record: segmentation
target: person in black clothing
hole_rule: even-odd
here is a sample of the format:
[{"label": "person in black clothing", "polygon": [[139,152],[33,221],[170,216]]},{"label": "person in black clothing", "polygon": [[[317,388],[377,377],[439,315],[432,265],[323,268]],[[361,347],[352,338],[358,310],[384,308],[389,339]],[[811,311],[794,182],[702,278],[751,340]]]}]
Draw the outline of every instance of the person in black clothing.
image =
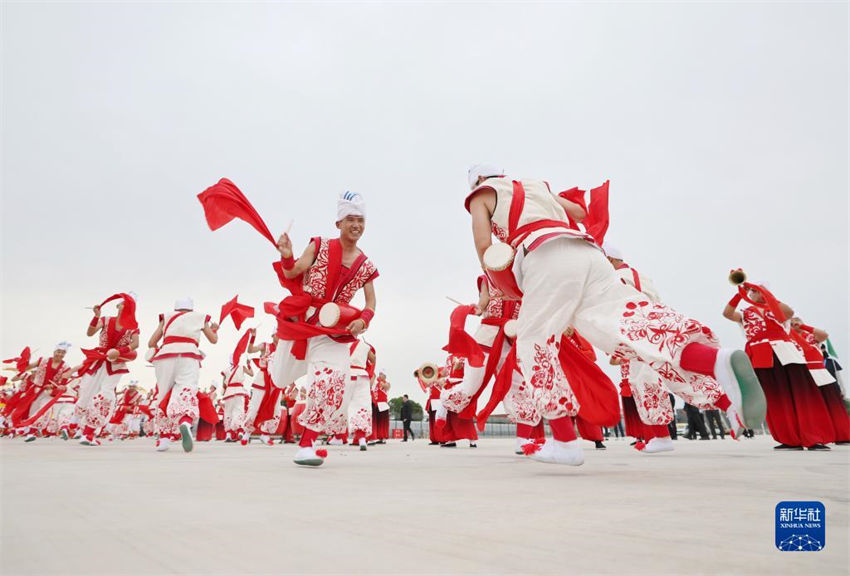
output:
[{"label": "person in black clothing", "polygon": [[675,396],[671,393],[669,395],[671,406],[673,409],[673,417],[672,421],[668,425],[668,429],[672,440],[677,440],[678,434],[676,417],[675,402]]},{"label": "person in black clothing", "polygon": [[704,413],[711,433],[712,439],[716,439],[717,435],[716,428],[719,428],[719,431],[721,439],[725,439],[725,431],[720,417],[719,410],[714,409],[712,410],[706,410]]},{"label": "person in black clothing", "polygon": [[690,440],[696,439],[697,432],[700,436],[700,440],[709,440],[708,432],[707,432],[704,419],[699,409],[692,405],[685,403],[685,409],[687,416],[688,430],[685,437]]},{"label": "person in black clothing", "polygon": [[409,433],[412,440],[416,440],[410,426],[412,419],[412,405],[409,401],[409,397],[405,394],[403,397],[403,401],[401,407],[401,418],[403,423],[404,437],[402,441],[406,443]]}]

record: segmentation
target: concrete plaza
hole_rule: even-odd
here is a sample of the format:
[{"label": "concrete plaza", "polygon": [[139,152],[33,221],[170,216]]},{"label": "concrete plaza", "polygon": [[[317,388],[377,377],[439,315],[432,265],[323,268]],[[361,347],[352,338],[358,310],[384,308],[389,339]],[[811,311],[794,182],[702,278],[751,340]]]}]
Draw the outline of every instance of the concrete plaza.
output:
[{"label": "concrete plaza", "polygon": [[[675,453],[643,456],[623,441],[610,441],[608,451],[596,451],[586,442],[586,465],[576,468],[541,464],[513,454],[513,440],[484,438],[477,449],[429,446],[423,440],[372,447],[364,454],[351,447],[332,447],[324,467],[303,469],[290,462],[296,447],[202,443],[189,455],[176,448],[157,454],[150,439],[108,443],[95,449],[51,438],[25,445],[21,439],[0,439],[2,540],[0,571],[3,575],[258,574],[759,574],[848,574],[848,478],[850,447],[834,447],[831,452],[774,452],[770,438],[740,441],[677,441]],[[774,547],[774,507],[782,500],[821,500],[827,508],[827,547],[821,552],[782,553]]]}]

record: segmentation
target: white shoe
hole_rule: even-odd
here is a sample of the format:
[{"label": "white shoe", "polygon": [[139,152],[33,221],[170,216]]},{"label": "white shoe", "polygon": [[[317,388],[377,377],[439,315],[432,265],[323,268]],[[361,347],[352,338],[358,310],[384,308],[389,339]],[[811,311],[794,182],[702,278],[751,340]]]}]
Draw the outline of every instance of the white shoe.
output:
[{"label": "white shoe", "polygon": [[157,440],[155,447],[156,451],[163,452],[168,450],[170,446],[170,439],[166,438],[161,438]]},{"label": "white shoe", "polygon": [[179,428],[181,436],[181,443],[183,448],[185,452],[190,452],[193,450],[193,446],[194,440],[192,436],[191,428],[190,424],[184,422],[183,424],[180,424]]},{"label": "white shoe", "polygon": [[760,384],[748,357],[743,351],[731,349],[719,349],[714,368],[715,377],[737,413],[743,428],[760,426],[766,416],[766,400]]},{"label": "white shoe", "polygon": [[516,440],[515,454],[520,455],[524,455],[523,446],[529,444],[533,444],[533,440],[526,438],[517,437]]},{"label": "white shoe", "polygon": [[77,440],[82,438],[82,430],[80,429],[78,429],[76,433],[73,438],[73,439]]},{"label": "white shoe", "polygon": [[33,434],[29,434],[25,437],[24,442],[30,442],[35,441],[37,437]]},{"label": "white shoe", "polygon": [[365,438],[360,438],[358,442],[359,447],[360,451],[366,451],[367,449],[367,443]]},{"label": "white shoe", "polygon": [[567,442],[557,441],[553,439],[549,439],[545,443],[538,451],[530,454],[530,458],[540,462],[576,466],[581,466],[584,462],[584,455],[578,440]]},{"label": "white shoe", "polygon": [[296,464],[307,466],[318,466],[323,465],[324,459],[317,455],[315,450],[311,447],[301,447],[296,454],[293,460]]},{"label": "white shoe", "polygon": [[343,445],[343,440],[338,438],[332,438],[328,443],[329,445],[334,446],[338,446]]},{"label": "white shoe", "polygon": [[265,434],[262,434],[260,438],[262,444],[269,446],[273,446],[273,443],[269,435]]},{"label": "white shoe", "polygon": [[729,432],[734,440],[738,441],[743,437],[743,433],[746,428],[733,404],[725,412],[730,424],[730,428]]},{"label": "white shoe", "polygon": [[69,439],[69,435],[67,430],[63,428],[60,431],[60,435],[63,440],[66,441]]},{"label": "white shoe", "polygon": [[674,447],[672,439],[669,437],[655,437],[648,441],[642,451],[645,453],[658,453],[662,452],[673,451]]}]

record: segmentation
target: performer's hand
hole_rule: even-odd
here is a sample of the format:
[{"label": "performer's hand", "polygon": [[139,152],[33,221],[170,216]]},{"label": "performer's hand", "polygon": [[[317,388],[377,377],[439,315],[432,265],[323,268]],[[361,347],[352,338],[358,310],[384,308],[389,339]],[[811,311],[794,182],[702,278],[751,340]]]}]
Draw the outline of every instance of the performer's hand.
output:
[{"label": "performer's hand", "polygon": [[115,362],[118,358],[120,354],[118,350],[114,348],[112,348],[108,350],[106,355],[107,359],[111,362]]},{"label": "performer's hand", "polygon": [[474,314],[477,316],[481,316],[483,315],[485,310],[478,304],[474,304]]},{"label": "performer's hand", "polygon": [[574,329],[572,326],[569,326],[564,332],[563,334],[567,337],[569,338],[573,336],[575,330]]},{"label": "performer's hand", "polygon": [[92,306],[92,311],[95,317],[100,317],[101,313],[101,309],[100,305],[95,304],[97,305]]},{"label": "performer's hand", "polygon": [[358,318],[353,321],[347,326],[346,330],[352,334],[353,336],[357,336],[365,330],[367,326],[366,322],[363,320]]},{"label": "performer's hand", "polygon": [[277,248],[283,258],[292,257],[292,244],[290,239],[287,233],[283,233],[279,238],[277,244]]},{"label": "performer's hand", "polygon": [[220,327],[218,323],[213,322],[210,324],[210,328],[213,332],[217,332],[219,329]]}]

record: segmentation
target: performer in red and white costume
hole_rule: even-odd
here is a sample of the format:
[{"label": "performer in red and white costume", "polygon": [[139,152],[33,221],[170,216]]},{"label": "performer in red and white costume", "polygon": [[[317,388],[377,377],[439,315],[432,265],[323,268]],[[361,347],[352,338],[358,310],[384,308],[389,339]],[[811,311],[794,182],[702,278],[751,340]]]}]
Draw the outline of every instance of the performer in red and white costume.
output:
[{"label": "performer in red and white costume", "polygon": [[844,398],[838,382],[834,376],[827,370],[824,361],[824,356],[820,348],[821,343],[825,342],[829,337],[828,333],[823,330],[807,325],[799,317],[792,317],[791,322],[791,336],[803,350],[810,372],[822,395],[831,419],[835,433],[835,443],[839,445],[850,444],[850,416],[845,408]]},{"label": "performer in red and white costume", "polygon": [[243,366],[240,362],[241,358],[233,358],[234,362],[224,375],[224,384],[223,401],[224,409],[223,418],[226,437],[224,442],[233,442],[240,439],[245,435],[246,407],[249,393],[245,385],[246,381],[246,376],[253,377],[254,373],[249,363]]},{"label": "performer in red and white costume", "polygon": [[[91,446],[99,444],[95,438],[96,431],[107,424],[116,399],[116,389],[123,375],[129,373],[127,362],[136,358],[139,341],[139,332],[135,317],[136,296],[132,293],[121,293],[108,298],[104,303],[93,307],[94,316],[87,329],[87,336],[92,336],[99,332],[97,349],[83,351],[86,356],[85,363],[79,372],[82,376],[80,383],[80,394],[76,409],[75,416],[81,432],[80,444]],[[103,318],[100,314],[102,305],[113,300],[118,300],[117,315]]]},{"label": "performer in red and white costume", "polygon": [[[742,325],[747,339],[746,349],[767,398],[767,424],[774,439],[780,443],[775,449],[798,449],[829,450],[825,444],[835,441],[835,433],[825,404],[808,368],[806,359],[801,348],[791,338],[785,324],[793,315],[793,309],[778,300],[763,283],[742,282],[738,287],[738,291],[722,312],[725,317]],[[740,313],[736,309],[743,299],[748,304]]]},{"label": "performer in red and white costume", "polygon": [[114,425],[113,434],[118,436],[123,439],[129,437],[134,437],[138,435],[140,429],[141,419],[141,413],[139,406],[143,398],[141,393],[134,380],[124,391],[117,403],[116,408],[109,422]]},{"label": "performer in red and white costume", "polygon": [[252,433],[260,432],[263,445],[272,446],[271,434],[274,434],[280,424],[282,407],[280,403],[281,389],[273,385],[269,367],[278,343],[277,335],[274,335],[271,343],[249,344],[247,353],[254,353],[259,352],[259,357],[254,360],[258,369],[256,373],[251,387],[251,391],[245,418],[245,432],[242,439],[242,445],[247,444]]},{"label": "performer in red and white costume", "polygon": [[[330,420],[339,426],[341,422],[353,436],[353,443],[359,446],[361,451],[365,451],[367,447],[367,440],[372,434],[371,387],[371,383],[375,376],[375,365],[376,357],[374,348],[363,340],[359,339],[350,345],[351,361],[350,365],[351,375],[349,384],[346,388],[340,410],[346,414],[346,419],[336,418]],[[332,435],[343,432],[338,428],[330,428],[327,434]]]},{"label": "performer in red and white costume", "polygon": [[[669,380],[681,385],[678,394],[686,394],[697,405],[731,409],[742,423],[760,421],[764,413],[764,398],[746,355],[739,351],[721,350],[711,330],[665,306],[649,302],[643,294],[619,281],[607,259],[588,235],[569,228],[567,212],[578,222],[585,216],[579,205],[553,195],[545,182],[538,180],[510,180],[500,170],[478,165],[469,170],[470,193],[465,204],[472,217],[475,246],[483,267],[485,252],[491,247],[493,235],[517,251],[511,267],[524,298],[517,322],[517,358],[529,387],[532,401],[521,408],[519,421],[535,426],[541,418],[549,419],[554,438],[531,456],[541,462],[581,465],[584,458],[572,425],[560,425],[564,418],[577,414],[581,406],[558,361],[561,334],[572,325],[595,347],[621,358],[639,358]],[[716,376],[723,389],[713,380]]]},{"label": "performer in red and white costume", "polygon": [[373,381],[371,387],[372,413],[372,434],[370,441],[375,444],[385,444],[389,437],[390,423],[390,413],[388,401],[388,392],[392,385],[387,381],[385,373],[381,372]]},{"label": "performer in red and white costume", "polygon": [[[475,420],[474,405],[472,410],[457,412],[449,410],[442,413],[438,410],[435,427],[441,447],[454,448],[458,440],[468,440],[470,448],[476,448],[478,437]],[[455,357],[451,354],[447,357],[446,364],[440,371],[440,381],[443,391],[441,398],[445,398],[445,394],[462,385],[466,377],[465,372],[467,365],[463,359]]]},{"label": "performer in red and white costume", "polygon": [[[13,426],[20,429],[18,433],[25,435],[25,441],[30,442],[36,440],[36,434],[46,427],[50,416],[50,409],[64,390],[63,384],[67,378],[70,372],[63,359],[72,345],[67,342],[62,342],[56,345],[52,358],[42,358],[26,367],[25,371],[34,370],[32,374],[25,376],[28,385],[23,388],[20,399],[11,415]],[[24,377],[24,372],[17,374],[13,380]]]},{"label": "performer in red and white costume", "polygon": [[[345,419],[345,415],[339,412],[346,386],[350,380],[350,345],[368,326],[374,314],[376,299],[373,281],[378,277],[377,269],[357,245],[365,229],[365,205],[360,195],[346,192],[338,200],[336,225],[340,232],[337,239],[313,238],[298,260],[293,259],[292,245],[287,233],[280,236],[278,246],[282,259],[279,265],[279,277],[293,294],[280,302],[278,321],[279,346],[274,356],[271,372],[274,385],[282,389],[306,374],[309,380],[307,405],[300,419],[305,428],[294,460],[296,464],[317,466],[323,463],[322,453],[313,450],[313,443],[321,432],[338,424],[331,419]],[[348,306],[354,296],[362,287],[365,295],[365,308],[346,325],[331,329],[318,326],[319,313],[323,305],[331,302],[346,310],[355,310]]]},{"label": "performer in red and white costume", "polygon": [[187,297],[176,301],[173,313],[160,315],[158,326],[148,342],[149,350],[148,356],[155,368],[158,390],[155,407],[156,425],[159,436],[156,448],[158,452],[168,450],[171,441],[180,437],[184,451],[189,452],[193,449],[192,425],[198,418],[198,382],[201,362],[203,355],[199,348],[201,333],[214,345],[218,340],[218,324],[210,322],[210,316],[193,311],[194,305],[192,299]]}]

